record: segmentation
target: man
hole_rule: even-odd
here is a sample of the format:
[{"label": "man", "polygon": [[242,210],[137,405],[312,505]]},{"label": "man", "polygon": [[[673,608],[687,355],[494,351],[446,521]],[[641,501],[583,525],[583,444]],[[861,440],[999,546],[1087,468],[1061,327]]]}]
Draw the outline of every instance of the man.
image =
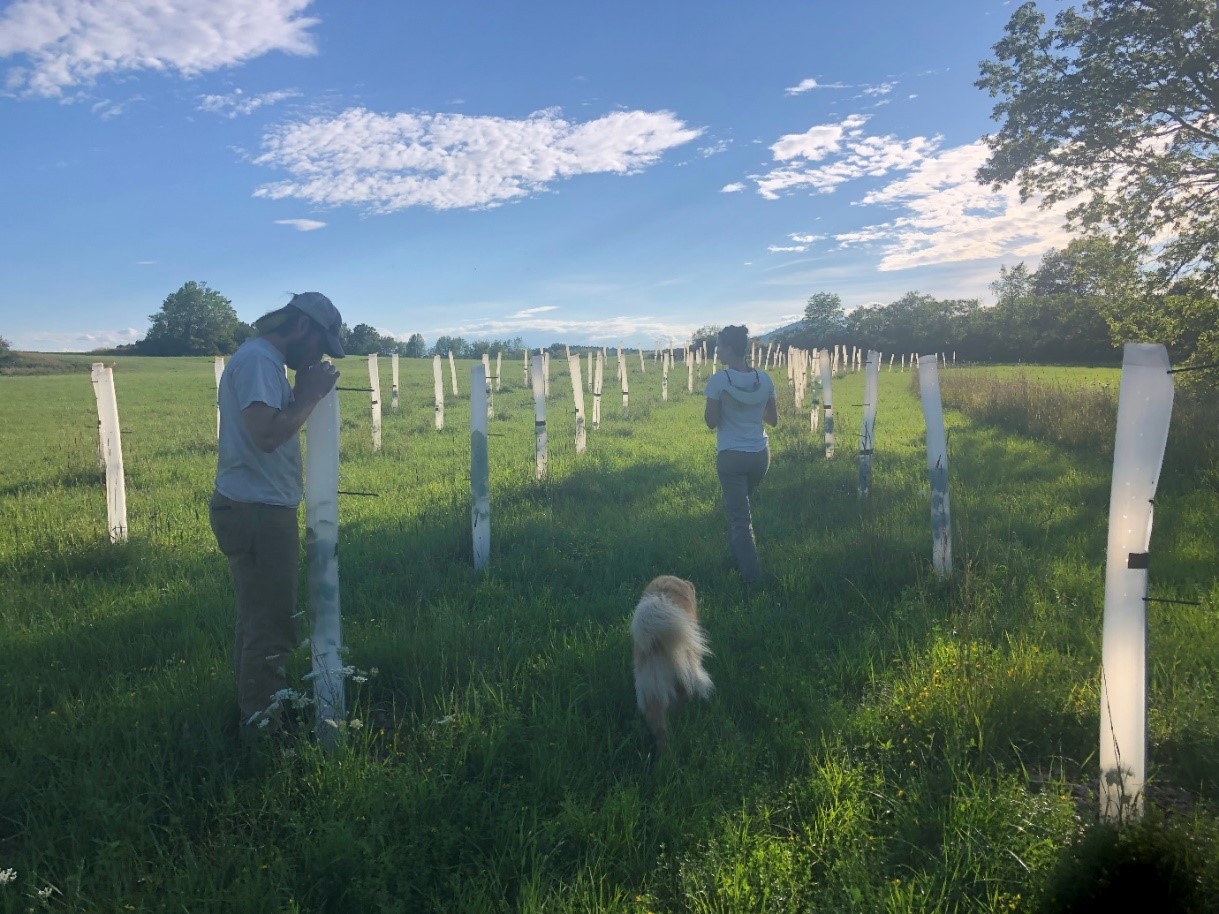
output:
[{"label": "man", "polygon": [[[275,695],[287,687],[286,662],[297,641],[295,616],[299,567],[299,529],[297,511],[302,495],[302,468],[299,432],[318,402],[334,388],[340,373],[323,356],[345,357],[339,334],[343,318],[328,298],[318,292],[295,294],[289,304],[256,320],[259,335],[244,342],[228,361],[219,386],[220,431],[215,489],[210,502],[210,522],[219,546],[229,561],[237,597],[234,655],[241,732],[246,739],[260,730],[279,731],[281,722]],[[288,385],[284,366],[295,370],[295,386]]]}]

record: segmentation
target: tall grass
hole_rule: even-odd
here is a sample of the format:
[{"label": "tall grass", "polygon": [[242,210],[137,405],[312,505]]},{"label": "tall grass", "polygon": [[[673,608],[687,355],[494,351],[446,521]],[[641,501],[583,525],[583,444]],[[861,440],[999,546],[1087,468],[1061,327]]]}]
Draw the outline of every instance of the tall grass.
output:
[{"label": "tall grass", "polygon": [[[946,404],[979,421],[994,424],[1021,435],[1112,459],[1121,370],[1080,372],[1081,378],[1016,370],[973,369],[954,369],[941,373],[941,393]],[[1219,402],[1212,391],[1186,386],[1175,391],[1171,432],[1165,459],[1166,474],[1181,473],[1214,486],[1219,480],[1219,439],[1213,431],[1219,424]]]},{"label": "tall grass", "polygon": [[[214,470],[214,387],[209,359],[117,359],[116,380],[128,470],[130,544],[108,544],[89,375],[0,378],[0,619],[8,649],[0,683],[0,865],[0,909],[86,911],[1033,911],[1072,904],[1063,884],[1101,885],[1150,856],[1185,877],[1199,911],[1219,897],[1219,689],[1214,489],[1189,481],[1157,499],[1155,592],[1206,603],[1151,614],[1149,826],[1109,844],[1093,824],[1107,463],[1102,454],[1046,441],[955,411],[949,417],[957,573],[943,584],[932,574],[921,411],[899,373],[881,372],[871,501],[859,502],[850,446],[828,462],[778,372],[782,417],[754,514],[767,584],[747,592],[730,566],[702,401],[675,384],[663,404],[658,370],[632,371],[630,419],[611,393],[586,455],[576,456],[563,366],[552,379],[549,478],[534,482],[531,395],[509,369],[491,422],[492,560],[483,574],[470,567],[467,397],[447,405],[445,431],[432,429],[431,363],[403,360],[400,411],[385,413],[382,451],[372,452],[366,394],[342,393],[342,489],[377,494],[341,500],[340,580],[349,663],[378,674],[350,685],[351,724],[336,756],[311,745],[243,754],[236,743],[230,663],[232,584],[207,525],[206,502]],[[676,716],[669,753],[654,759],[633,695],[627,620],[643,585],[658,572],[693,579],[714,650],[715,697]],[[863,376],[837,380],[840,442],[858,435]],[[361,362],[347,359],[344,379],[361,378]]]}]

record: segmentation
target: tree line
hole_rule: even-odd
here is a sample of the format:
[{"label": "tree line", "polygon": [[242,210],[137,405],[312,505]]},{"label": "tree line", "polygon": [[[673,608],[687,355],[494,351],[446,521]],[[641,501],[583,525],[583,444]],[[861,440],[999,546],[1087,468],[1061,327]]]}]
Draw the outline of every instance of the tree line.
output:
[{"label": "tree line", "polygon": [[[166,297],[158,311],[149,316],[150,326],[146,336],[134,343],[106,350],[107,354],[126,354],[160,356],[230,355],[247,339],[258,334],[253,325],[240,320],[229,299],[203,282],[189,281]],[[524,342],[520,337],[503,340],[466,340],[460,337],[442,336],[430,348],[421,334],[413,333],[405,341],[380,332],[371,325],[362,322],[350,328],[345,322],[339,331],[346,353],[354,355],[397,355],[410,358],[421,358],[452,353],[455,358],[480,358],[484,353],[518,355],[524,350]]]},{"label": "tree line", "polygon": [[801,321],[770,336],[782,343],[812,349],[841,343],[893,353],[955,352],[959,358],[969,361],[1102,364],[1120,361],[1122,343],[1129,341],[1163,342],[1175,363],[1219,361],[1219,301],[1195,275],[1177,279],[1161,290],[1133,256],[1107,237],[1093,236],[1073,240],[1064,250],[1047,251],[1036,271],[1022,263],[1003,268],[991,286],[997,303],[985,306],[977,299],[942,299],[912,291],[892,303],[863,306],[846,313],[838,294],[820,291],[809,298]]}]

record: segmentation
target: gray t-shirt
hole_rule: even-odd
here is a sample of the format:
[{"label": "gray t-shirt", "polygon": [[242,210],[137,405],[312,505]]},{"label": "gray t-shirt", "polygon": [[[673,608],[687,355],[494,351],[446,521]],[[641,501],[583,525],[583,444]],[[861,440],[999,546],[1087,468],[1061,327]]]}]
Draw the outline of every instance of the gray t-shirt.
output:
[{"label": "gray t-shirt", "polygon": [[767,372],[750,369],[743,371],[724,369],[712,374],[705,386],[705,397],[720,401],[720,420],[716,430],[718,451],[727,450],[749,452],[760,452],[768,447],[768,437],[763,424],[763,414],[767,402],[775,397],[775,387]]},{"label": "gray t-shirt", "polygon": [[283,354],[267,340],[257,337],[244,342],[227,362],[219,387],[220,429],[215,487],[220,494],[239,502],[296,507],[302,499],[302,467],[299,435],[295,435],[270,454],[257,448],[241,413],[251,404],[260,402],[281,411],[294,403],[292,389],[286,378]]}]

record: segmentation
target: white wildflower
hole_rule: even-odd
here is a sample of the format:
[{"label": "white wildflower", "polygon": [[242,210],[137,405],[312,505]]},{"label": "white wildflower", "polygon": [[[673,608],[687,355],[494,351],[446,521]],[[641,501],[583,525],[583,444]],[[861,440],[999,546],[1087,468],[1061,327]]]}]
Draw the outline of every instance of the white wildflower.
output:
[{"label": "white wildflower", "polygon": [[8,884],[16,880],[17,875],[17,871],[11,868],[0,870],[0,886]]}]

